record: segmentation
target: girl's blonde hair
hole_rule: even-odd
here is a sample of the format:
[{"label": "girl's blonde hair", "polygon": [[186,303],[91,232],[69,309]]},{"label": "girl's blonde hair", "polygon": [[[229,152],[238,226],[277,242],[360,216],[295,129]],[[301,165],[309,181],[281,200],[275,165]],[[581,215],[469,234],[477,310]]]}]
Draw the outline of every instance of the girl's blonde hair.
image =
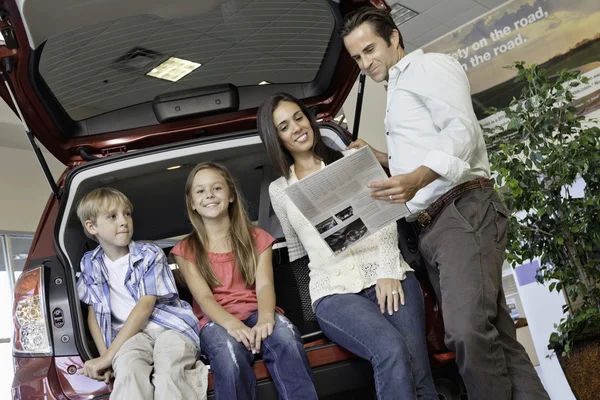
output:
[{"label": "girl's blonde hair", "polygon": [[185,190],[186,205],[188,216],[194,228],[193,232],[184,239],[185,244],[188,245],[196,261],[196,265],[200,273],[211,289],[222,285],[214,273],[208,257],[208,238],[202,218],[192,207],[192,187],[194,178],[199,171],[209,169],[216,171],[223,177],[229,189],[233,202],[229,204],[228,212],[231,223],[230,239],[237,269],[248,287],[255,283],[257,264],[257,254],[252,233],[253,227],[244,207],[243,201],[235,181],[230,173],[223,165],[213,162],[204,162],[196,166],[190,173],[186,181]]}]

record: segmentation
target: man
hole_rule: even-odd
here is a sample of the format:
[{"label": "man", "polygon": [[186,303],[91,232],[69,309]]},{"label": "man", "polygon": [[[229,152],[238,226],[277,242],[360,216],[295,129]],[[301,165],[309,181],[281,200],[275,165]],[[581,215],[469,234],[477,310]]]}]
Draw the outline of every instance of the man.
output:
[{"label": "man", "polygon": [[[412,214],[406,219],[416,225],[419,232],[419,247],[428,267],[428,273],[442,307],[446,331],[445,344],[456,353],[459,369],[467,388],[470,399],[549,399],[524,349],[516,340],[516,330],[507,307],[502,287],[502,267],[506,241],[508,213],[489,180],[490,170],[485,143],[472,107],[468,80],[460,64],[450,56],[416,50],[407,56],[399,31],[388,12],[368,7],[361,9],[347,16],[340,32],[349,53],[362,70],[376,82],[387,81],[386,139],[388,154],[374,150],[380,163],[389,168],[392,178],[369,184],[376,199],[398,203],[406,203]],[[355,148],[367,145],[363,140],[357,140],[348,147]]]}]

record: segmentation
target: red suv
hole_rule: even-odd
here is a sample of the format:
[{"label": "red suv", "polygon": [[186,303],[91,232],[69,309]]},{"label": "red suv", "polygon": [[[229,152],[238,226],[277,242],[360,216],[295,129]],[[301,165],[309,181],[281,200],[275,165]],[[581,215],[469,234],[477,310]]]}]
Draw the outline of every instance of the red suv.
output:
[{"label": "red suv", "polygon": [[[13,399],[97,399],[109,397],[111,387],[78,374],[85,361],[98,354],[85,323],[87,307],[81,307],[75,288],[81,255],[97,245],[86,238],[75,214],[76,202],[91,189],[107,185],[123,191],[135,205],[135,240],[155,240],[166,249],[191,230],[184,206],[183,185],[190,169],[199,162],[213,160],[225,164],[240,183],[250,216],[279,240],[273,253],[277,301],[302,333],[319,394],[324,399],[374,398],[371,366],[323,336],[312,312],[308,289],[308,259],[288,262],[286,245],[278,222],[271,209],[267,186],[275,177],[256,129],[255,113],[262,100],[276,91],[286,91],[303,100],[321,121],[322,134],[329,146],[343,149],[351,139],[348,133],[333,122],[358,75],[358,69],[345,51],[336,30],[345,14],[363,4],[386,7],[381,1],[288,0],[284,1],[262,0],[81,1],[0,0],[0,28],[5,42],[0,46],[1,72],[5,85],[0,86],[0,95],[20,117],[53,190],[39,224],[24,272],[15,286],[13,312],[13,349],[15,374],[12,389]],[[457,399],[464,393],[453,362],[454,356],[444,348],[442,320],[420,263],[415,237],[406,224],[399,223],[400,244],[404,255],[420,275],[427,307],[428,341],[435,380],[442,398]],[[261,400],[278,397],[264,364],[258,358],[255,367]],[[63,176],[54,183],[37,145],[38,141],[66,166]],[[181,288],[181,297],[191,301],[191,295]]]}]

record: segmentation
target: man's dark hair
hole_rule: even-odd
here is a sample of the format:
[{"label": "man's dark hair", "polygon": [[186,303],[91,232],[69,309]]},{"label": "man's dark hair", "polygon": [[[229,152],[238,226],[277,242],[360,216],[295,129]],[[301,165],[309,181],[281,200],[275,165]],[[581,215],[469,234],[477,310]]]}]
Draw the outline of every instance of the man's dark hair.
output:
[{"label": "man's dark hair", "polygon": [[344,19],[339,33],[343,39],[344,38],[357,28],[364,23],[369,23],[377,35],[385,40],[389,47],[391,44],[391,36],[394,29],[398,31],[400,48],[404,49],[404,45],[402,36],[390,13],[386,10],[365,6],[367,7],[362,7],[348,14]]}]

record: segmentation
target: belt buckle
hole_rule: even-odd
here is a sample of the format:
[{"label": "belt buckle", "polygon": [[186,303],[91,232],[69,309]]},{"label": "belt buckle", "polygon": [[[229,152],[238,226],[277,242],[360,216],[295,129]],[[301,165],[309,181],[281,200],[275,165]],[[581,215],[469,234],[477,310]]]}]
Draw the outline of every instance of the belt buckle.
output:
[{"label": "belt buckle", "polygon": [[428,212],[426,211],[421,211],[418,216],[417,218],[417,222],[421,228],[424,228],[430,224],[432,220],[432,218]]}]

